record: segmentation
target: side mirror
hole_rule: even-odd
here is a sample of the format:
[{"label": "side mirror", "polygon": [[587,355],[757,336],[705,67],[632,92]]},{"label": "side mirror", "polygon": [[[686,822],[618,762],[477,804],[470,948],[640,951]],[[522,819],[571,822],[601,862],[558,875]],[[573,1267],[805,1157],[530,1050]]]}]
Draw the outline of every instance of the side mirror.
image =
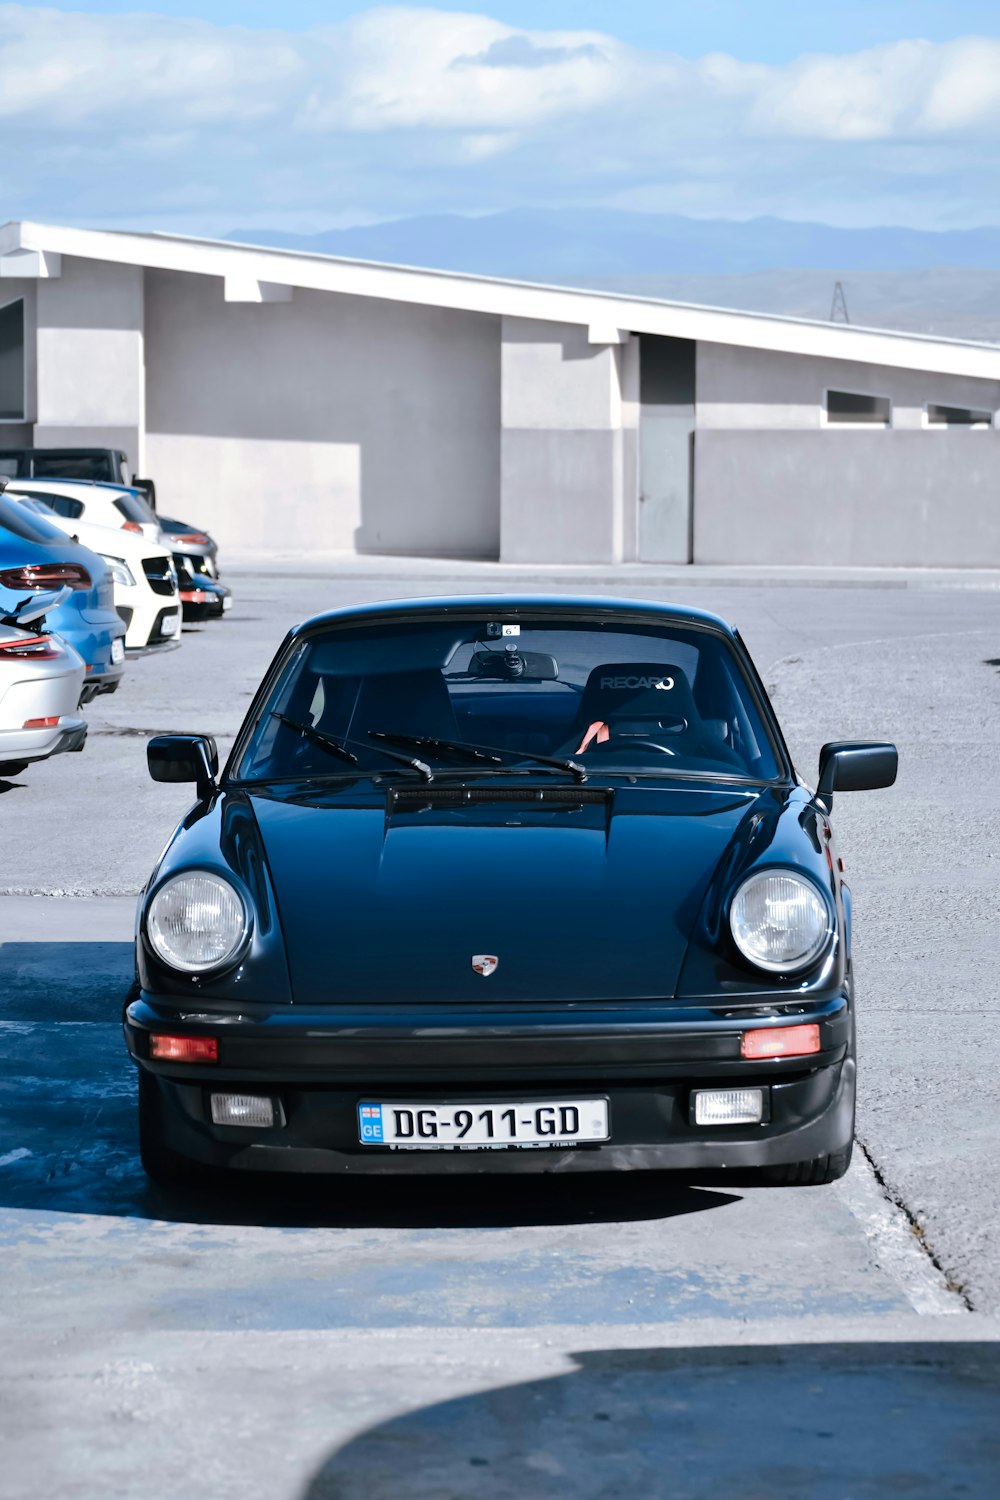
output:
[{"label": "side mirror", "polygon": [[131,483],[133,487],[144,492],[151,507],[155,512],[156,506],[156,498],[155,483],[151,479],[141,478],[133,474]]},{"label": "side mirror", "polygon": [[830,742],[823,746],[820,753],[817,792],[829,806],[834,791],[853,791],[879,789],[893,785],[896,779],[898,766],[898,752],[894,745],[884,742]]},{"label": "side mirror", "polygon": [[175,783],[195,781],[199,797],[209,797],[216,791],[216,778],[218,771],[218,750],[214,737],[207,735],[161,735],[152,737],[147,743],[147,762],[151,777],[154,781]]}]

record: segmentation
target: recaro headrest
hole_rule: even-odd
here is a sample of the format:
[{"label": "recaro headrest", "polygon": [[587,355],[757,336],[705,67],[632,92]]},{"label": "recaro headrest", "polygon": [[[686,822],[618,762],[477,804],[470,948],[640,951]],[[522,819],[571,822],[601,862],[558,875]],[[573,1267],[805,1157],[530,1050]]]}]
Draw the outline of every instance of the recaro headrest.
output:
[{"label": "recaro headrest", "polygon": [[579,716],[581,720],[613,722],[614,718],[651,719],[680,716],[691,724],[699,719],[687,678],[676,666],[659,662],[611,662],[595,667],[589,675],[580,703]]}]

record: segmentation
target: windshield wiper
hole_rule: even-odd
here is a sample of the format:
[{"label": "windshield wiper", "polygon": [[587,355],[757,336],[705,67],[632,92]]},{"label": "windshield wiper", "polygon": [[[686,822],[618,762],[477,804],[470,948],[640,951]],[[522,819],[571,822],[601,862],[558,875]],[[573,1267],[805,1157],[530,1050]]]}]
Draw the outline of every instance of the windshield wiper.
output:
[{"label": "windshield wiper", "polygon": [[353,765],[359,765],[358,757],[340,741],[311,725],[294,720],[279,711],[271,711],[271,716],[300,733],[333,754]]},{"label": "windshield wiper", "polygon": [[434,751],[457,754],[478,762],[486,762],[501,768],[505,756],[559,769],[568,772],[578,781],[587,781],[586,768],[576,762],[520,750],[472,745],[429,737],[399,734],[392,732],[368,730],[368,737],[381,741],[388,740],[394,743],[409,745]]},{"label": "windshield wiper", "polygon": [[461,757],[501,765],[503,764],[501,756],[464,744],[444,739],[425,736],[414,736],[385,731],[369,730],[367,734],[368,738],[403,745],[407,745],[444,754],[455,754]]},{"label": "windshield wiper", "polygon": [[[355,766],[360,766],[359,758],[347,747],[346,743],[318,729],[314,726],[294,720],[277,711],[271,711],[271,715],[291,728],[296,730],[331,753]],[[389,759],[406,766],[418,772],[425,781],[433,781],[433,774],[427,763],[415,758],[398,754],[382,745],[381,752]]]}]

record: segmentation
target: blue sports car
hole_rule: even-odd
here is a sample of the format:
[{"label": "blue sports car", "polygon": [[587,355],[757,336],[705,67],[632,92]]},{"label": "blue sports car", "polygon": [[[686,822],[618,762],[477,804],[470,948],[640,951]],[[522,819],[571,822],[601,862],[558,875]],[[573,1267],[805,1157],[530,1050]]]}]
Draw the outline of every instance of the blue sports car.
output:
[{"label": "blue sports car", "polygon": [[632,602],[499,597],[400,602],[328,613],[290,631],[259,689],[222,774],[209,736],[161,736],[147,745],[153,779],[194,782],[198,800],[173,836],[139,900],[136,993],[124,1010],[125,1041],[138,1068],[141,1156],[152,1176],[171,1181],[204,1167],[293,1172],[557,1172],[611,1168],[758,1169],[772,1181],[822,1184],[842,1175],[852,1155],[856,1064],[850,897],[829,822],[834,793],[888,786],[896,779],[896,749],[883,741],[824,745],[815,792],[797,778],[766,694],[739,635],[721,619],[695,610]]},{"label": "blue sports car", "polygon": [[112,578],[103,558],[68,538],[57,526],[2,493],[4,485],[0,479],[0,614],[12,613],[18,602],[33,595],[69,587],[69,597],[46,617],[47,628],[63,637],[83,659],[87,670],[80,702],[86,702],[99,693],[115,692],[123,674],[125,625],[115,610]]}]

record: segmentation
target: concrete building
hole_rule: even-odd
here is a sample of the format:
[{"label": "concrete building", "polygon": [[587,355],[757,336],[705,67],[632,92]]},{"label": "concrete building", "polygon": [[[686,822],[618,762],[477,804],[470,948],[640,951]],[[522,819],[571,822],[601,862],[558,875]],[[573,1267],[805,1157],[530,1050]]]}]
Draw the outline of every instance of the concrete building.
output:
[{"label": "concrete building", "polygon": [[0,445],[110,445],[126,449],[137,473],[155,478],[161,509],[212,528],[224,547],[257,550],[299,548],[491,558],[520,563],[649,561],[1000,565],[1000,347],[182,238],[10,223],[0,229]]}]

